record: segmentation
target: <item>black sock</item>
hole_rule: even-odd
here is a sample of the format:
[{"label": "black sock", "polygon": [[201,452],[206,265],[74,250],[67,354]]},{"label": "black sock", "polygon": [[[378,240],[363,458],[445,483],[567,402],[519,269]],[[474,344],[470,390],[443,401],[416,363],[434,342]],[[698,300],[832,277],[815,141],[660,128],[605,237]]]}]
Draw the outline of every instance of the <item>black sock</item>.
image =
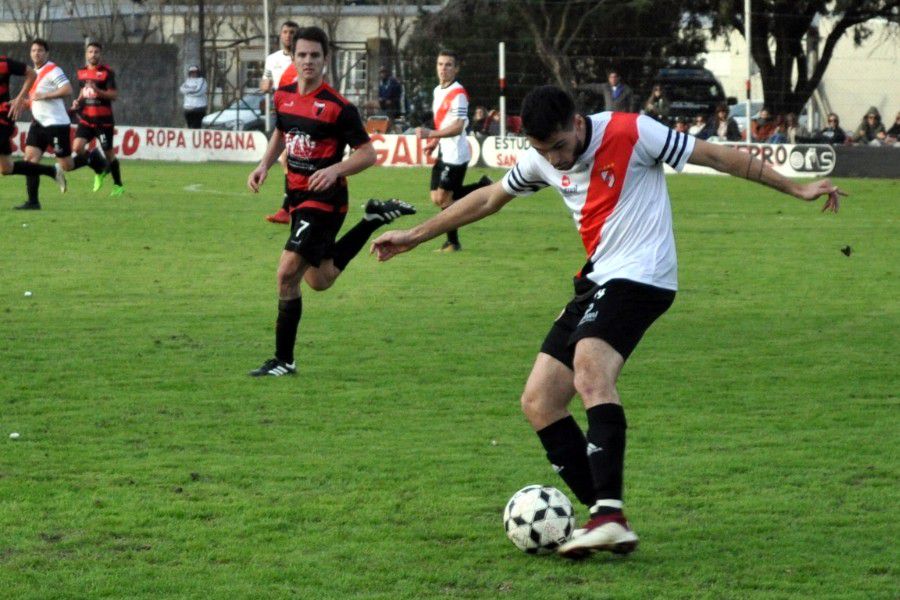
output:
[{"label": "black sock", "polygon": [[[454,229],[447,232],[447,242],[459,246],[460,244],[458,234],[458,230]],[[450,206],[440,209],[443,211]]]},{"label": "black sock", "polygon": [[45,175],[51,177],[55,177],[56,172],[54,167],[39,163],[34,163],[26,161],[16,161],[13,165],[13,169],[12,174],[21,175]]},{"label": "black sock", "polygon": [[587,456],[587,441],[575,419],[570,415],[553,423],[538,431],[537,434],[546,452],[546,456],[554,468],[582,504],[589,506],[595,501],[593,480]]},{"label": "black sock", "polygon": [[622,406],[618,404],[604,403],[587,410],[588,426],[587,439],[588,443],[587,456],[590,466],[594,484],[594,495],[596,500],[608,499],[622,501],[622,485],[627,424]]},{"label": "black sock", "polygon": [[115,185],[121,186],[122,184],[120,169],[120,164],[117,158],[108,164],[108,170],[111,174]]},{"label": "black sock", "polygon": [[336,243],[333,258],[333,262],[334,266],[343,271],[347,265],[362,249],[366,244],[371,234],[383,224],[383,221],[362,219],[358,223],[340,238]]},{"label": "black sock", "polygon": [[276,350],[275,357],[287,363],[294,363],[294,348],[302,312],[302,297],[289,300],[279,300],[278,307],[278,315],[276,323]]},{"label": "black sock", "polygon": [[26,177],[26,186],[29,203],[39,204],[38,193],[40,182],[40,177],[36,174],[28,174]]},{"label": "black sock", "polygon": [[459,188],[459,195],[454,197],[454,201],[462,198],[479,188],[484,187],[490,184],[484,177],[475,183],[464,185]]},{"label": "black sock", "polygon": [[107,162],[103,153],[99,148],[96,148],[88,155],[87,160],[89,165],[94,170],[95,174],[99,175],[105,172],[107,168]]}]

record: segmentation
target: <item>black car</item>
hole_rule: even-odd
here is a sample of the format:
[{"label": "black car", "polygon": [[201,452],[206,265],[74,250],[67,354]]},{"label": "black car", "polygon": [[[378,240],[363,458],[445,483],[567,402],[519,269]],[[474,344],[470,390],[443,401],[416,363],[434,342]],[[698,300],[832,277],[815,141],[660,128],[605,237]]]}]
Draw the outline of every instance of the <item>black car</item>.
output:
[{"label": "black car", "polygon": [[717,105],[723,103],[733,105],[737,103],[736,97],[726,97],[722,85],[709,70],[702,68],[664,68],[659,70],[652,83],[661,86],[664,94],[669,103],[668,120],[673,122],[678,116],[691,120],[697,115],[701,114],[708,117],[713,114]]}]

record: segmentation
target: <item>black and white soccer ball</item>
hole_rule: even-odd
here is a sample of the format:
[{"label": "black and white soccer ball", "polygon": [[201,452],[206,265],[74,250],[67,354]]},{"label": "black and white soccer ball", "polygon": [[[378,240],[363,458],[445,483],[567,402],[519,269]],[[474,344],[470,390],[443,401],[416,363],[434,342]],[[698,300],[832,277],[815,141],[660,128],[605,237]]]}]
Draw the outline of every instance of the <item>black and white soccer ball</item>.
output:
[{"label": "black and white soccer ball", "polygon": [[515,546],[524,552],[532,554],[550,553],[570,538],[575,525],[574,508],[565,494],[553,487],[537,485],[529,485],[515,493],[505,507],[503,518],[506,534]]}]

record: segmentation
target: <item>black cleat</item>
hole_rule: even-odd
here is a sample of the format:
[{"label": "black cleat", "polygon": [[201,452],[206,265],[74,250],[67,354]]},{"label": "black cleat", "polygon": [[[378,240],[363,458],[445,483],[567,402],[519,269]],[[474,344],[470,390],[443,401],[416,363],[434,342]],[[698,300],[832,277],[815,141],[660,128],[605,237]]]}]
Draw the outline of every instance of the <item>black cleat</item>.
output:
[{"label": "black cleat", "polygon": [[480,187],[483,187],[488,186],[494,183],[493,179],[487,175],[483,175],[479,180],[477,183],[478,183]]},{"label": "black cleat", "polygon": [[296,374],[296,368],[295,363],[287,363],[277,358],[273,358],[268,360],[258,368],[249,372],[249,375],[255,377],[292,375]]},{"label": "black cleat", "polygon": [[414,206],[406,202],[396,199],[390,199],[383,201],[374,199],[370,199],[366,204],[364,208],[365,213],[364,218],[368,221],[376,220],[385,223],[390,223],[401,216],[415,214],[416,210]]},{"label": "black cleat", "polygon": [[437,251],[444,253],[451,253],[458,252],[462,250],[461,244],[448,241],[445,241],[442,245]]},{"label": "black cleat", "polygon": [[17,210],[41,210],[41,205],[37,202],[26,201],[26,202],[20,205],[12,207]]}]

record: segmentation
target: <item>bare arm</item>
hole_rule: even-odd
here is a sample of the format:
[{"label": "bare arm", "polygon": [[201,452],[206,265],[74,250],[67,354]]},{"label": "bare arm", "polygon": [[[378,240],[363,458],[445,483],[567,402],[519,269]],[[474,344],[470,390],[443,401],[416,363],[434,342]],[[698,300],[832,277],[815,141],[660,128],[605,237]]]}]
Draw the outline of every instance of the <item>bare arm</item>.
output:
[{"label": "bare arm", "polygon": [[26,67],[25,79],[19,92],[16,96],[10,103],[9,115],[13,121],[17,118],[21,110],[24,105],[29,91],[35,80],[37,75],[35,70],[30,67]]},{"label": "bare arm", "polygon": [[346,177],[360,172],[375,164],[377,155],[371,142],[367,142],[355,149],[347,159],[323,169],[316,171],[309,179],[307,188],[311,191],[323,191],[333,186],[340,177]]},{"label": "bare arm", "polygon": [[411,250],[420,244],[449,231],[479,220],[497,212],[514,197],[505,191],[500,181],[489,186],[479,188],[457,201],[450,207],[412,229],[390,231],[380,236],[372,243],[371,253],[375,253],[380,261],[386,261],[398,254]]},{"label": "bare arm", "polygon": [[273,81],[265,76],[260,79],[260,83],[259,88],[261,92],[266,93],[270,92],[273,87]]},{"label": "bare arm", "polygon": [[417,137],[427,139],[432,139],[450,137],[454,137],[461,134],[464,130],[464,121],[461,119],[455,119],[454,121],[445,127],[439,130],[434,130],[424,127],[417,128],[416,133]]},{"label": "bare arm", "polygon": [[249,189],[254,192],[258,192],[260,187],[265,180],[269,169],[274,163],[285,147],[283,133],[276,127],[271,136],[263,157],[256,169],[252,171],[248,178],[247,184]]},{"label": "bare arm", "polygon": [[827,179],[818,180],[807,184],[799,184],[781,175],[762,161],[752,157],[749,153],[740,151],[728,146],[697,140],[688,162],[712,168],[720,172],[763,184],[784,193],[806,201],[813,201],[823,195],[829,195],[822,211],[838,212],[839,204],[839,197],[848,195],[835,186]]}]

